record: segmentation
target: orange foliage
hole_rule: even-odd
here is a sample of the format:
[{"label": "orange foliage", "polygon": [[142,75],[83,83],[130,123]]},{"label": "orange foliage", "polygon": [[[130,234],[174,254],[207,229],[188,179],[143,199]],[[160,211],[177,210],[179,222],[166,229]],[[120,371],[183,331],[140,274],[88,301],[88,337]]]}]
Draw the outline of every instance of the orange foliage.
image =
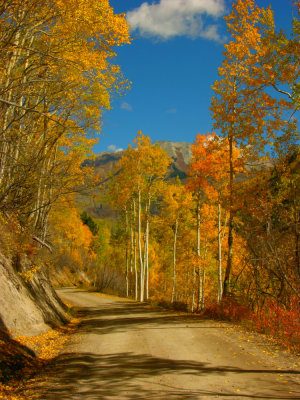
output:
[{"label": "orange foliage", "polygon": [[283,344],[287,345],[294,350],[299,349],[300,345],[300,328],[299,324],[300,318],[299,299],[295,298],[292,298],[288,307],[276,302],[275,300],[268,299],[261,310],[255,314],[252,314],[252,322],[254,329],[268,334],[280,341]]}]

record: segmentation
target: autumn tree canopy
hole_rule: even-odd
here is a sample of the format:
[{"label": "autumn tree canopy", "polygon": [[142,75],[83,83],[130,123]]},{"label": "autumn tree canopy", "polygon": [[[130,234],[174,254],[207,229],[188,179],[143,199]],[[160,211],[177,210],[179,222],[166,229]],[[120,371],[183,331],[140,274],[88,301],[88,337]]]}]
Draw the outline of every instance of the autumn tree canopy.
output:
[{"label": "autumn tree canopy", "polygon": [[112,64],[111,60],[115,55],[115,47],[129,42],[129,30],[124,15],[115,15],[107,0],[99,2],[70,0],[18,1],[12,2],[1,1],[0,84],[0,127],[1,131],[0,154],[0,209],[4,212],[12,212],[18,215],[24,225],[29,225],[40,237],[45,237],[48,216],[52,205],[60,196],[65,196],[78,189],[83,182],[91,177],[81,166],[83,159],[89,154],[94,143],[94,135],[101,127],[101,111],[110,107],[111,94],[126,89],[127,83],[123,78],[118,66]]},{"label": "autumn tree canopy", "polygon": [[[90,215],[88,210],[75,204],[74,193],[97,186],[94,172],[82,162],[90,156],[99,131],[103,110],[111,108],[111,98],[114,93],[122,94],[129,86],[119,67],[113,64],[116,48],[130,42],[129,28],[124,15],[116,15],[107,0],[58,0],[0,1],[0,131],[0,222],[13,221],[11,229],[22,232],[49,250],[48,237],[51,241],[53,252],[47,261],[52,268],[52,275],[67,276],[72,283],[83,283],[99,290],[106,290],[142,301],[150,300],[187,311],[198,312],[234,319],[245,313],[260,330],[277,329],[282,340],[296,340],[299,331],[288,332],[287,322],[299,318],[300,279],[299,188],[299,159],[298,138],[300,34],[299,18],[293,19],[290,33],[277,31],[272,10],[258,7],[254,0],[234,0],[230,14],[225,18],[229,38],[217,81],[213,85],[211,109],[215,133],[197,135],[191,147],[192,156],[187,173],[173,179],[169,167],[172,162],[166,152],[140,131],[104,183],[108,182],[105,195],[117,217],[105,220]],[[20,248],[28,255],[33,255],[38,245],[30,241]],[[294,1],[300,11],[299,0]]]}]

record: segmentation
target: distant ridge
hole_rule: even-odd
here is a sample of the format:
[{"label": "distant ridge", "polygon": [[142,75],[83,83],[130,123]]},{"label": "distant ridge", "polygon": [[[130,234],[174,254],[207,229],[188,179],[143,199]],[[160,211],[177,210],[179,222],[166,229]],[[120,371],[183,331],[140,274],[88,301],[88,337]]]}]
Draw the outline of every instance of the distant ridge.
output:
[{"label": "distant ridge", "polygon": [[[191,144],[184,142],[175,142],[159,140],[153,143],[158,145],[167,152],[167,154],[174,160],[170,167],[169,174],[170,177],[174,177],[179,176],[180,179],[185,179],[188,169],[188,165],[192,157]],[[107,177],[108,173],[112,171],[114,166],[120,159],[124,155],[125,151],[117,151],[115,152],[107,151],[96,154],[95,159],[86,161],[84,165],[89,165],[94,166],[97,174],[103,177]]]},{"label": "distant ridge", "polygon": [[[116,218],[117,213],[111,209],[105,197],[105,187],[109,180],[109,175],[113,170],[115,165],[121,158],[126,151],[107,151],[96,154],[93,160],[89,159],[85,161],[84,165],[89,165],[95,167],[95,173],[99,176],[102,183],[94,192],[94,197],[99,198],[96,202],[85,196],[77,195],[77,202],[80,209],[85,211],[95,218]],[[175,142],[159,140],[153,143],[158,145],[167,152],[173,161],[170,166],[168,171],[167,178],[172,180],[178,177],[183,181],[187,179],[188,165],[192,156],[191,147],[191,143],[181,142]]]}]

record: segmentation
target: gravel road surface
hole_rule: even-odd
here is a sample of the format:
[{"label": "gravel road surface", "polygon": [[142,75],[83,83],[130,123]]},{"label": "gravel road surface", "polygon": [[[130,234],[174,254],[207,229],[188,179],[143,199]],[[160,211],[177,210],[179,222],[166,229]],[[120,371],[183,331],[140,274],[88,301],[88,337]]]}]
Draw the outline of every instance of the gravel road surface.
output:
[{"label": "gravel road surface", "polygon": [[141,400],[210,399],[246,400],[251,399],[300,399],[299,375],[300,371],[296,356],[284,352],[264,340],[262,336],[244,332],[230,324],[202,319],[196,316],[171,312],[130,301],[69,288],[57,291],[63,300],[76,306],[76,311],[82,320],[78,331],[64,351],[57,359],[49,374],[49,380],[43,388],[42,400],[87,400],[112,399],[125,400],[132,399]]}]

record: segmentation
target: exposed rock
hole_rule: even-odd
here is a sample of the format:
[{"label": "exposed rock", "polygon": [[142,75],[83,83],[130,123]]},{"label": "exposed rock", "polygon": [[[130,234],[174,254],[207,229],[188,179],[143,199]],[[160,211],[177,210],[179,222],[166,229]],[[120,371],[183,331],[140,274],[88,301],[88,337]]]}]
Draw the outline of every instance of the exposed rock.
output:
[{"label": "exposed rock", "polygon": [[186,142],[176,142],[164,141],[160,140],[155,142],[155,144],[157,144],[167,152],[169,156],[173,158],[174,161],[178,163],[177,168],[181,169],[180,167],[184,168],[182,169],[187,171],[187,167],[190,162],[192,155],[191,144]]},{"label": "exposed rock", "polygon": [[[176,142],[164,141],[160,140],[153,143],[158,145],[166,151],[169,156],[173,159],[173,163],[171,164],[170,171],[169,175],[172,177],[179,176],[181,179],[186,177],[186,173],[188,170],[188,165],[192,157],[191,144],[184,142]],[[108,173],[113,171],[113,167],[120,159],[124,154],[125,151],[120,151],[116,152],[104,152],[97,154],[94,160],[87,160],[84,165],[91,165],[95,167],[96,173],[106,179]]]},{"label": "exposed rock", "polygon": [[84,164],[85,165],[93,166],[94,167],[97,174],[103,178],[107,178],[108,174],[113,171],[113,168],[116,163],[120,160],[124,153],[124,151],[120,151],[116,152],[103,152],[96,155],[95,159],[91,160],[86,160]]},{"label": "exposed rock", "polygon": [[[80,208],[88,212],[93,218],[116,218],[118,214],[116,211],[112,210],[105,198],[103,190],[105,189],[105,184],[108,180],[109,173],[113,172],[113,168],[120,159],[124,155],[125,151],[118,151],[116,152],[104,152],[97,154],[93,160],[87,160],[84,165],[94,166],[97,175],[102,178],[101,180],[104,185],[101,185],[93,192],[94,196],[77,196],[77,201],[80,206]],[[192,156],[191,145],[190,143],[182,142],[173,142],[160,140],[153,143],[158,145],[166,151],[169,156],[173,159],[168,172],[167,177],[171,179],[178,177],[183,181],[187,178],[188,165]],[[97,204],[91,199],[92,197],[103,198],[103,200],[98,201]]]},{"label": "exposed rock", "polygon": [[12,337],[19,335],[23,335],[34,336],[48,331],[50,328],[67,322],[68,318],[65,312],[64,307],[51,285],[46,273],[41,269],[37,271],[33,274],[31,279],[23,279],[22,274],[27,272],[34,267],[30,260],[25,256],[19,256],[14,259],[8,259],[0,253],[0,291],[1,295],[0,310],[0,330],[7,330]]}]

